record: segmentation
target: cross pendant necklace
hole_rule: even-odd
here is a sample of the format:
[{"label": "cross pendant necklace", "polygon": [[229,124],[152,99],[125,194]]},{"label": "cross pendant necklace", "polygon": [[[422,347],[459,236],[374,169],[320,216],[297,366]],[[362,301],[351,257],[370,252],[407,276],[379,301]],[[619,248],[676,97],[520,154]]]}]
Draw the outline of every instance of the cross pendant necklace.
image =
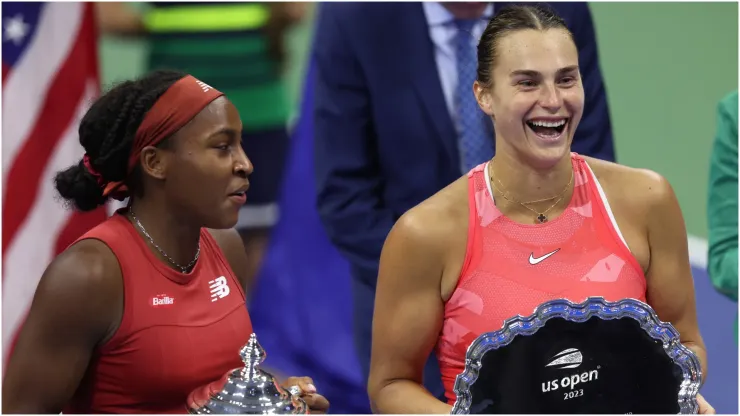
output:
[{"label": "cross pendant necklace", "polygon": [[[569,188],[574,178],[574,173],[572,170],[570,179],[568,183],[559,195],[547,198],[529,202],[523,202],[509,198],[506,193],[497,187],[495,183],[497,181],[503,188],[503,184],[496,178],[492,175],[492,168],[490,168],[489,177],[492,186],[500,193],[503,198],[512,203],[517,203],[536,214],[535,223],[543,224],[549,221],[549,220],[546,214],[561,202],[566,192]],[[543,202],[554,199],[554,198],[558,198],[553,204],[543,211],[536,211],[528,205]]]}]

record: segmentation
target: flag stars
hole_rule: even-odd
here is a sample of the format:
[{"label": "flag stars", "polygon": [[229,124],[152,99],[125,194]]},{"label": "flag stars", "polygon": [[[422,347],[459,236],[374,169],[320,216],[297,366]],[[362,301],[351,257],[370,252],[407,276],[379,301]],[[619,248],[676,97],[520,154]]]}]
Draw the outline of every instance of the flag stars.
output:
[{"label": "flag stars", "polygon": [[3,20],[3,41],[12,41],[15,45],[19,45],[27,35],[31,27],[23,20],[23,16],[21,14],[17,14],[13,17],[8,17]]}]

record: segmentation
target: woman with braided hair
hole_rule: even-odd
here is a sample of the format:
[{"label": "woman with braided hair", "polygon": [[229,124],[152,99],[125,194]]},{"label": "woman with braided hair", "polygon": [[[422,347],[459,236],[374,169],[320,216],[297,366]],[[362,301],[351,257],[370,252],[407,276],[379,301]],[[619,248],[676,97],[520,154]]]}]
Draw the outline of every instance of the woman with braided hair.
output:
[{"label": "woman with braided hair", "polygon": [[[82,212],[102,206],[109,198],[130,199],[127,206],[74,242],[48,266],[36,291],[34,300],[7,367],[3,387],[3,413],[185,413],[188,393],[220,378],[229,370],[242,366],[238,353],[253,331],[245,303],[244,279],[246,260],[242,240],[233,229],[246,196],[253,167],[240,145],[242,125],[237,109],[222,93],[186,74],[161,71],[118,85],[93,104],[79,126],[80,141],[86,152],[79,163],[55,175],[56,188],[62,197]],[[287,379],[285,385],[297,385],[314,413],[328,409],[327,400],[317,393],[309,377]]]}]

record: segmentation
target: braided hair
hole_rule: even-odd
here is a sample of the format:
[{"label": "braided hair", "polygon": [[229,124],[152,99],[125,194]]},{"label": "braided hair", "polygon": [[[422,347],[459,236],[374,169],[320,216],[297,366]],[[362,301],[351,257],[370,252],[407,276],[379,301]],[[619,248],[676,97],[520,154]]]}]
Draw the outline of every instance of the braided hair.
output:
[{"label": "braided hair", "polygon": [[[129,176],[128,169],[128,160],[134,141],[135,134],[145,115],[170,86],[187,74],[174,71],[154,71],[136,80],[120,83],[95,101],[83,117],[78,130],[80,143],[85,150],[90,164],[100,175],[105,182],[124,181],[133,195],[142,196],[140,184],[141,176],[138,166]],[[67,203],[82,211],[90,211],[104,204],[109,197],[103,195],[103,188],[81,159],[79,163],[57,173],[54,180],[57,191]],[[163,140],[158,147],[166,147],[167,140]]]}]

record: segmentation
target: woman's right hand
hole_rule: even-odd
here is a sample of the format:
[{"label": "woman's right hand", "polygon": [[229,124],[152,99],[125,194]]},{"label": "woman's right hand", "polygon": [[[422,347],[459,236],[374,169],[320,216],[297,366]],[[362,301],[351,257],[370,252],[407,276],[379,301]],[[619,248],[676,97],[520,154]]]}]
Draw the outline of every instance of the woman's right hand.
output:
[{"label": "woman's right hand", "polygon": [[314,386],[313,381],[310,377],[289,377],[281,386],[286,390],[297,387],[300,391],[299,396],[304,400],[312,413],[319,414],[325,414],[329,408],[330,404],[325,397],[317,393],[316,387]]}]

